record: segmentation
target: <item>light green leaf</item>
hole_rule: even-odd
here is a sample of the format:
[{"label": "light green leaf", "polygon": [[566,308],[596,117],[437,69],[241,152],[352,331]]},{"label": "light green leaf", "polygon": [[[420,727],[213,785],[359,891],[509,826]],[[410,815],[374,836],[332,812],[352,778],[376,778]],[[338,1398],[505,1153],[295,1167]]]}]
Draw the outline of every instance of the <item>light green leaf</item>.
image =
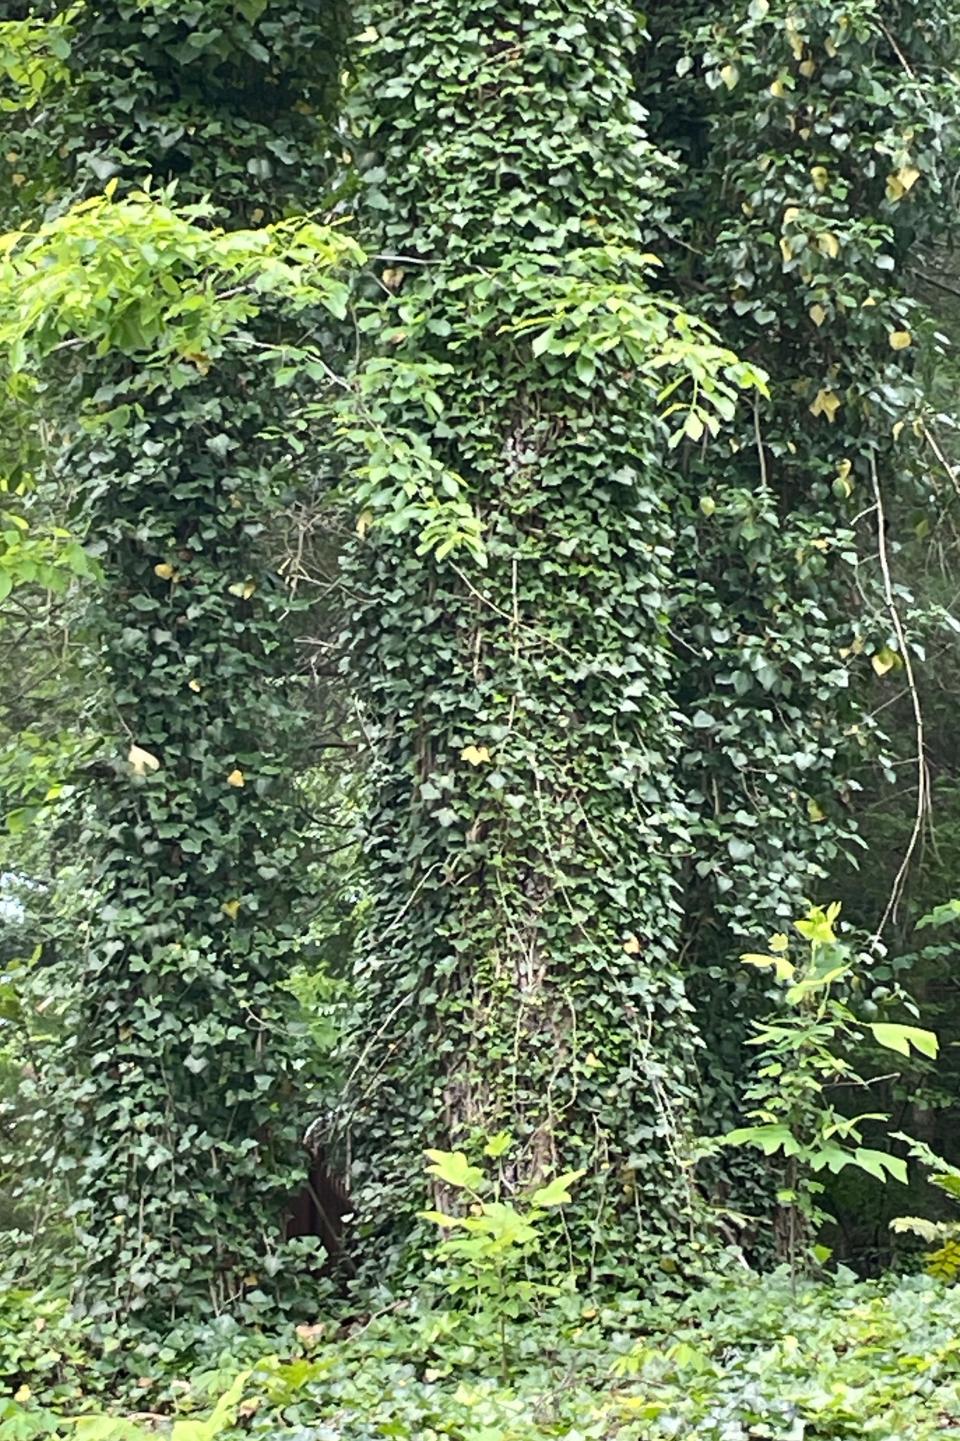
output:
[{"label": "light green leaf", "polygon": [[869,1028],[878,1044],[908,1057],[912,1047],[922,1054],[932,1059],[937,1057],[939,1046],[936,1034],[928,1030],[912,1026],[881,1022],[870,1024]]},{"label": "light green leaf", "polygon": [[565,1204],[571,1200],[570,1187],[586,1173],[581,1169],[565,1173],[552,1179],[544,1186],[535,1191],[531,1197],[531,1205],[538,1208],[548,1208]]}]

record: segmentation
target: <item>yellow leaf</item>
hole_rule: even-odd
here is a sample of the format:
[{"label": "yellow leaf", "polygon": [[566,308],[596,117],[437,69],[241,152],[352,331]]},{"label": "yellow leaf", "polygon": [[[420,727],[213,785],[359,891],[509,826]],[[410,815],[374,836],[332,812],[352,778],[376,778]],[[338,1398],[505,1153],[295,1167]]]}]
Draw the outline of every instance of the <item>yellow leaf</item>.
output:
[{"label": "yellow leaf", "polygon": [[739,74],[737,67],[731,64],[725,64],[720,71],[720,76],[725,86],[728,90],[732,90],[738,82]]},{"label": "yellow leaf", "polygon": [[202,688],[200,681],[195,678],[191,678],[188,682],[188,687],[194,692],[199,694],[201,692]]},{"label": "yellow leaf", "polygon": [[156,756],[135,744],[131,744],[127,758],[137,776],[143,776],[148,772],[156,772],[160,767],[160,762]]},{"label": "yellow leaf", "polygon": [[356,533],[360,538],[364,537],[373,520],[373,512],[366,508],[358,517],[356,524]]},{"label": "yellow leaf", "polygon": [[896,172],[888,175],[886,182],[886,196],[892,203],[901,199],[913,186],[920,177],[920,172],[915,167],[907,165]]},{"label": "yellow leaf", "polygon": [[478,747],[472,744],[463,748],[460,754],[460,758],[465,761],[474,766],[489,762],[491,758],[488,748],[485,746]]},{"label": "yellow leaf", "polygon": [[184,360],[194,365],[198,372],[202,375],[207,375],[211,367],[211,361],[209,356],[202,352],[198,351],[184,351],[182,354]]},{"label": "yellow leaf", "polygon": [[238,582],[231,584],[228,588],[230,594],[242,599],[247,600],[255,593],[257,586],[255,581],[250,578],[242,582]]},{"label": "yellow leaf", "polygon": [[154,565],[154,572],[160,579],[172,580],[175,574],[174,567],[169,563],[165,562]]},{"label": "yellow leaf", "polygon": [[640,953],[641,949],[641,942],[635,934],[631,933],[625,939],[623,943],[623,951],[629,955],[634,955]]},{"label": "yellow leaf", "polygon": [[818,328],[822,326],[827,317],[827,313],[821,304],[816,303],[810,307],[809,312],[810,317]]},{"label": "yellow leaf", "polygon": [[789,206],[785,208],[783,216],[783,224],[788,225],[795,223],[800,216],[801,212],[800,208],[796,206]]},{"label": "yellow leaf", "polygon": [[227,777],[227,783],[234,788],[242,788],[245,784],[245,778],[243,772],[238,767],[231,771]]},{"label": "yellow leaf", "polygon": [[871,665],[877,676],[881,677],[890,671],[902,665],[901,657],[888,646],[885,646],[871,657]]},{"label": "yellow leaf", "polygon": [[792,258],[792,251],[788,237],[782,237],[779,243],[782,256],[784,263],[788,263]]},{"label": "yellow leaf", "polygon": [[832,232],[827,231],[821,233],[817,239],[817,244],[821,253],[832,258],[838,258],[840,251],[840,244],[836,235]]},{"label": "yellow leaf", "polygon": [[795,971],[793,964],[782,954],[774,955],[748,953],[740,956],[741,962],[763,969],[773,968],[777,979],[783,981],[788,981],[793,978]]},{"label": "yellow leaf", "polygon": [[812,78],[816,71],[816,63],[811,59],[806,59],[798,67],[800,74],[807,78]]},{"label": "yellow leaf", "polygon": [[888,336],[888,341],[891,348],[896,351],[902,350],[910,346],[912,342],[912,335],[908,330],[892,331]]},{"label": "yellow leaf", "polygon": [[784,933],[776,933],[769,938],[768,944],[771,951],[777,954],[785,952],[789,946],[789,937]]},{"label": "yellow leaf", "polygon": [[821,389],[816,396],[814,401],[809,408],[811,414],[815,416],[825,415],[831,424],[834,420],[837,412],[841,405],[840,399],[833,391]]},{"label": "yellow leaf", "polygon": [[241,907],[241,901],[238,899],[223,902],[221,909],[230,919],[235,919]]},{"label": "yellow leaf", "polygon": [[384,286],[391,292],[396,292],[402,284],[406,271],[401,267],[389,267],[384,269],[381,275],[381,280]]},{"label": "yellow leaf", "polygon": [[769,93],[775,98],[781,99],[786,97],[786,90],[782,80],[779,78],[773,81],[769,87]]},{"label": "yellow leaf", "polygon": [[822,193],[826,190],[828,182],[828,172],[826,168],[822,166],[813,166],[810,172],[814,185],[818,192]]},{"label": "yellow leaf", "polygon": [[807,813],[810,820],[814,823],[819,823],[826,819],[826,814],[815,799],[809,798],[807,802]]}]

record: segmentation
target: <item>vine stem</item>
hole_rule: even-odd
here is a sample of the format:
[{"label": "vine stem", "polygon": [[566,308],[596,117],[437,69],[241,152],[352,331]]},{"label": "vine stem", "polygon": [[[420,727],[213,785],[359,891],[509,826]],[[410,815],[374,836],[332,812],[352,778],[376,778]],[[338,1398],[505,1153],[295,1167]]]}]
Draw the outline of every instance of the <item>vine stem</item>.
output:
[{"label": "vine stem", "polygon": [[873,938],[874,943],[879,942],[885,928],[899,904],[910,865],[920,840],[929,806],[929,785],[925,755],[925,734],[923,714],[906,636],[896,603],[886,543],[886,519],[875,455],[871,452],[869,458],[871,480],[876,509],[878,557],[882,576],[885,601],[893,629],[899,645],[914,716],[917,751],[917,801],[911,834],[893,882],[890,894]]}]

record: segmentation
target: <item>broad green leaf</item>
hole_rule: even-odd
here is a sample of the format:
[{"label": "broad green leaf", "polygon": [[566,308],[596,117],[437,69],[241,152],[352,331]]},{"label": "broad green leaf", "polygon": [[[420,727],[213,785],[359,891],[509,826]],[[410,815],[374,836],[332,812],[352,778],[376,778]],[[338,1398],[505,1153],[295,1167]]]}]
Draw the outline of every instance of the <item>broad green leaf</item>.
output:
[{"label": "broad green leaf", "polygon": [[878,1022],[868,1025],[876,1041],[883,1046],[905,1056],[910,1056],[911,1046],[922,1054],[932,1059],[936,1058],[939,1049],[937,1036],[934,1032],[913,1026],[882,1022]]},{"label": "broad green leaf", "polygon": [[545,1185],[534,1192],[530,1198],[531,1206],[538,1208],[548,1208],[565,1204],[571,1200],[570,1187],[586,1173],[581,1169],[561,1174],[554,1178]]},{"label": "broad green leaf", "polygon": [[478,1167],[471,1165],[463,1151],[446,1152],[430,1149],[425,1152],[431,1162],[427,1168],[428,1172],[447,1184],[454,1187],[475,1191],[482,1183],[484,1179],[483,1171]]}]

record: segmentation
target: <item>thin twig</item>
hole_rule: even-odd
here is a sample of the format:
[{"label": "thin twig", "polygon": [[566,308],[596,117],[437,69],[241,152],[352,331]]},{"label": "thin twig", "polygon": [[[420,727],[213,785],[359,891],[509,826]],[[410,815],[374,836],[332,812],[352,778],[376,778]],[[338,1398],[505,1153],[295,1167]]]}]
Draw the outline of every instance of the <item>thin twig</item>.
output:
[{"label": "thin twig", "polygon": [[876,507],[878,556],[883,580],[884,595],[892,626],[898,641],[914,715],[917,747],[917,798],[914,822],[909,840],[893,882],[890,895],[873,939],[878,942],[886,925],[895,912],[901,898],[908,870],[920,840],[928,807],[928,780],[925,755],[924,720],[906,636],[896,604],[886,545],[884,509],[875,456],[870,452],[870,471]]},{"label": "thin twig", "polygon": [[917,79],[915,73],[911,67],[899,45],[890,31],[883,21],[878,19],[878,24],[898,58],[906,73],[913,80]]}]

